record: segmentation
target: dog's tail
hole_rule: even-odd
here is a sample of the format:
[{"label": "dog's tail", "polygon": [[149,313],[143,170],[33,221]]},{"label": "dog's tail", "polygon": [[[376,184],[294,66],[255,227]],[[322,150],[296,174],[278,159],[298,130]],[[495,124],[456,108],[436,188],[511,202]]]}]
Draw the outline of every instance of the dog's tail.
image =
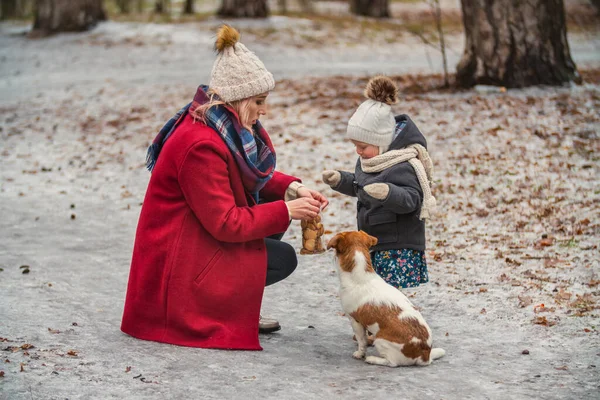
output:
[{"label": "dog's tail", "polygon": [[430,359],[432,361],[438,359],[444,356],[446,352],[445,351],[444,349],[440,348],[433,348],[432,350],[431,348]]}]

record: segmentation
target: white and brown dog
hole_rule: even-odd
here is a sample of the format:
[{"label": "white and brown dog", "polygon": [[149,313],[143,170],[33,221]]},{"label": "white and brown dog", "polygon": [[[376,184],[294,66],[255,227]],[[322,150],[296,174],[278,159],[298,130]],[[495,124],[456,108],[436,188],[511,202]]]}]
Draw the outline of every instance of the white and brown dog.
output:
[{"label": "white and brown dog", "polygon": [[377,239],[363,232],[352,231],[337,234],[327,244],[327,249],[334,248],[339,266],[340,288],[340,297],[343,310],[349,318],[358,343],[358,350],[352,355],[359,360],[365,357],[367,345],[367,330],[375,335],[374,345],[381,357],[369,356],[364,360],[368,363],[393,367],[411,365],[429,365],[432,360],[442,357],[446,352],[440,348],[432,348],[432,338],[430,329],[421,315],[400,291],[387,283],[374,271],[370,260],[369,249],[377,243]]}]

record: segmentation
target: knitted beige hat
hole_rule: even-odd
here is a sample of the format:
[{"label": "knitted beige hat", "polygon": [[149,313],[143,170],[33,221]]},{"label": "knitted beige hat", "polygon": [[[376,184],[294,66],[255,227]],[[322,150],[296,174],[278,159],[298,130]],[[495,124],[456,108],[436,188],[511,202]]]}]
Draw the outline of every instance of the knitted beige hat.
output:
[{"label": "knitted beige hat", "polygon": [[365,95],[368,99],[361,104],[352,116],[349,121],[347,129],[347,138],[379,147],[380,154],[384,153],[389,147],[393,139],[396,125],[395,119],[390,105],[396,103],[398,90],[396,86],[390,78],[383,76],[378,76],[373,78],[369,81],[365,90]]},{"label": "knitted beige hat", "polygon": [[223,101],[230,102],[247,98],[271,91],[276,86],[273,76],[255,54],[247,49],[243,44],[239,42],[240,35],[238,31],[229,25],[222,25],[219,29],[215,45],[215,49],[218,53],[217,57],[213,66],[209,87],[215,91]]}]

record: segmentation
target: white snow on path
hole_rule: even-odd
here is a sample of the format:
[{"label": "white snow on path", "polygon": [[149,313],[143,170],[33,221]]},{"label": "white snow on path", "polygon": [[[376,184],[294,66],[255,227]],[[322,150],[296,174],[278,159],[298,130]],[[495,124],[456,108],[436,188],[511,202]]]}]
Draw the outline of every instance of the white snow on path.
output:
[{"label": "white snow on path", "polygon": [[[448,355],[425,368],[377,368],[351,358],[356,345],[337,298],[338,282],[330,254],[299,257],[300,265],[290,278],[265,290],[264,312],[281,320],[283,331],[261,337],[264,352],[231,352],[185,348],[137,340],[120,333],[119,328],[135,229],[149,174],[143,167],[146,147],[164,121],[189,100],[199,82],[207,79],[214,56],[210,49],[212,30],[203,25],[142,25],[109,23],[90,33],[34,40],[12,35],[13,25],[0,24],[0,268],[0,372],[0,399],[200,398],[205,399],[320,399],[325,398],[426,399],[595,399],[599,390],[600,347],[597,306],[600,265],[599,165],[600,89],[595,85],[489,93],[404,93],[396,111],[409,113],[427,137],[436,170],[434,192],[440,207],[428,227],[428,256],[431,283],[405,292],[422,311],[433,332],[435,345],[445,349]],[[352,169],[356,156],[344,139],[345,123],[358,103],[365,81],[352,77],[365,75],[376,58],[386,59],[387,54],[357,51],[336,57],[332,49],[308,51],[261,44],[250,34],[248,46],[259,53],[277,78],[297,78],[280,82],[269,100],[273,108],[264,122],[275,142],[280,170],[296,175],[331,197],[331,205],[322,218],[330,233],[354,228],[354,201],[335,194],[319,181],[324,168]],[[294,223],[284,238],[297,249],[301,248],[299,223]],[[346,78],[312,79],[303,75],[338,75],[343,65]],[[343,64],[344,57],[357,59],[356,64]],[[422,54],[416,65],[429,65]],[[394,45],[421,48],[412,42]],[[181,61],[193,53],[190,63]]]}]

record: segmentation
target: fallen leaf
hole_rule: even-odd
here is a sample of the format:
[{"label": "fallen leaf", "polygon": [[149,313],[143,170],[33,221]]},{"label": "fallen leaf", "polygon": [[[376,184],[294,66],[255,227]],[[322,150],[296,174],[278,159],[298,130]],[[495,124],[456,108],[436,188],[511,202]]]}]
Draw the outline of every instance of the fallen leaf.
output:
[{"label": "fallen leaf", "polygon": [[508,257],[506,257],[505,260],[507,264],[510,264],[518,266],[522,265],[522,263],[516,260],[514,260]]},{"label": "fallen leaf", "polygon": [[550,237],[547,237],[542,239],[537,242],[536,243],[534,247],[540,249],[540,248],[552,246],[554,243],[554,238]]},{"label": "fallen leaf", "polygon": [[52,329],[53,328],[48,328],[48,331],[53,334],[59,334],[60,332],[60,330]]},{"label": "fallen leaf", "polygon": [[26,343],[21,346],[21,349],[25,350],[30,349],[35,347],[34,345]]},{"label": "fallen leaf", "polygon": [[544,260],[544,267],[547,268],[556,268],[558,264],[559,260],[560,259],[554,258],[547,258],[545,259]]},{"label": "fallen leaf", "polygon": [[67,355],[72,356],[77,356],[78,354],[78,352],[74,350],[69,350],[67,353]]},{"label": "fallen leaf", "polygon": [[557,322],[552,320],[550,321],[544,316],[538,316],[533,319],[533,323],[549,327],[556,325]]},{"label": "fallen leaf", "polygon": [[557,301],[566,300],[570,300],[572,296],[572,294],[568,292],[561,288],[557,294],[556,293],[555,298]]},{"label": "fallen leaf", "polygon": [[532,304],[533,302],[532,298],[528,296],[523,295],[519,295],[518,297],[519,301],[519,307],[522,308],[526,307]]},{"label": "fallen leaf", "polygon": [[126,373],[129,373],[131,370],[131,366],[127,366],[125,370]]}]

